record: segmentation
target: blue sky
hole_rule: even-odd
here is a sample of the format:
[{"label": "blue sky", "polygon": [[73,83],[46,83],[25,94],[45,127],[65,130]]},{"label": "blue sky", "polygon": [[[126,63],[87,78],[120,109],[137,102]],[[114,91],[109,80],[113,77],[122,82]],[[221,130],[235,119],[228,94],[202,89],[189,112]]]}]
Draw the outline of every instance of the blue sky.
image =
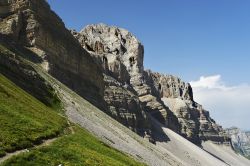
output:
[{"label": "blue sky", "polygon": [[[223,82],[223,86],[234,87],[242,87],[243,84],[250,84],[250,16],[250,0],[125,0],[96,0],[92,1],[74,0],[48,0],[52,8],[63,20],[68,28],[79,30],[88,24],[98,23],[102,22],[107,24],[125,28],[134,34],[143,43],[145,50],[144,66],[158,72],[177,75],[185,81],[199,81],[201,76],[207,77],[212,76],[220,76],[220,82]],[[248,109],[250,113],[250,106],[242,109]],[[201,104],[206,105],[206,102]],[[248,124],[250,129],[250,122]]]}]

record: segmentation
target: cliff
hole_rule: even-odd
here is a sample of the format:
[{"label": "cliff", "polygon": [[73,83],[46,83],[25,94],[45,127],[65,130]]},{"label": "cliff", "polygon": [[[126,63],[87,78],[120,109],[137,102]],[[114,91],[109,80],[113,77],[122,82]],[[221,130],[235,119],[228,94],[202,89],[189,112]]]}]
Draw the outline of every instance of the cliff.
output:
[{"label": "cliff", "polygon": [[[18,113],[20,108],[7,110],[11,113],[0,112],[10,118],[14,112],[16,119],[11,119],[16,128],[24,133],[20,136],[15,134],[16,130],[11,130],[13,125],[8,125],[9,129],[3,126],[9,122],[7,117],[0,124],[10,137],[2,137],[0,140],[10,142],[10,146],[19,147],[3,153],[0,147],[0,156],[10,157],[14,154],[23,153],[26,154],[11,158],[4,165],[14,162],[18,164],[22,162],[32,165],[38,161],[42,163],[52,163],[65,165],[70,164],[82,165],[83,162],[94,164],[107,163],[118,164],[109,158],[118,157],[119,151],[113,151],[111,147],[123,152],[122,155],[128,154],[134,158],[149,165],[162,166],[171,165],[249,165],[249,161],[233,152],[228,144],[231,137],[235,147],[243,147],[249,137],[249,133],[242,134],[236,133],[228,134],[210,117],[209,112],[198,103],[194,101],[192,87],[175,76],[162,74],[144,69],[143,61],[144,57],[144,46],[133,34],[124,29],[103,24],[88,25],[80,32],[66,30],[63,22],[50,8],[45,0],[0,0],[0,74],[4,74],[15,88],[20,87],[31,95],[32,101],[34,97],[46,104],[42,106],[57,112],[52,115],[48,115],[35,105],[41,114],[34,119],[30,113],[33,109],[28,108],[24,115],[31,116],[28,120],[39,126],[46,126],[47,122],[53,126],[53,117],[63,117],[67,126],[56,142],[48,145],[44,143],[46,147],[36,147],[28,150],[22,148],[31,147],[25,144],[13,143],[12,140],[35,141],[37,137],[31,138],[27,131],[33,130],[41,135],[41,130],[34,130],[33,126],[26,121],[22,122],[24,114]],[[22,100],[16,100],[14,96],[15,92],[10,88],[10,93],[1,89],[3,95],[7,99],[1,100],[0,104],[12,106]],[[94,137],[90,137],[86,134],[79,134],[81,128],[86,129],[99,139],[93,144]],[[30,106],[29,100],[25,100],[22,105]],[[126,165],[129,158],[120,158]],[[0,157],[0,162],[6,161],[6,157]],[[39,119],[47,119],[39,124]],[[13,98],[11,103],[7,97]],[[103,146],[109,151],[102,150]],[[1,108],[6,111],[6,106]],[[111,156],[110,149],[114,152]]]},{"label": "cliff", "polygon": [[156,73],[144,70],[143,62],[144,54],[144,48],[140,41],[132,34],[123,28],[111,27],[104,24],[90,25],[86,27],[79,33],[72,31],[68,31],[60,18],[53,12],[45,1],[41,0],[34,1],[26,0],[11,0],[9,1],[2,1],[1,7],[5,10],[1,10],[0,33],[20,47],[19,48],[27,51],[29,56],[24,58],[38,64],[50,74],[97,106],[101,108],[107,113],[140,135],[152,139],[154,130],[149,119],[151,116],[155,118],[160,122],[195,143],[200,144],[201,140],[209,139],[214,141],[223,142],[225,137],[221,136],[222,128],[215,123],[209,116],[209,112],[205,110],[198,104],[193,99],[192,89],[190,85],[173,76],[166,76]]},{"label": "cliff", "polygon": [[202,141],[210,140],[212,141],[221,143],[230,141],[225,136],[224,131],[221,126],[220,126],[210,117],[209,112],[204,109],[200,104],[196,103],[193,99],[193,93],[191,85],[182,81],[181,79],[171,75],[164,75],[157,73],[155,73],[148,71],[146,75],[150,75],[150,85],[156,88],[156,92],[155,93],[159,95],[166,106],[168,106],[177,118],[181,126],[181,134],[194,143],[198,144]]},{"label": "cliff", "polygon": [[94,61],[87,51],[84,50],[78,42],[65,27],[64,23],[62,21],[50,8],[46,1],[42,0],[31,1],[32,0],[6,0],[1,2],[1,8],[5,8],[0,13],[1,20],[0,21],[0,33],[6,36],[14,42],[24,47],[35,54],[32,60],[34,62],[41,65],[49,73],[81,95],[96,105],[102,107],[104,83],[100,68]]},{"label": "cliff", "polygon": [[[143,111],[157,119],[158,121],[174,130],[196,144],[200,144],[202,140],[211,140],[217,142],[223,142],[228,141],[224,136],[221,126],[217,125],[213,119],[209,116],[209,112],[203,109],[202,106],[197,103],[193,100],[193,96],[192,87],[175,76],[165,75],[144,70],[143,62],[144,52],[143,44],[131,33],[124,29],[112,26],[108,26],[104,24],[97,24],[95,25],[89,25],[79,32],[71,31],[74,36],[78,39],[82,46],[84,48],[94,57],[99,65],[102,66],[103,73],[115,80],[125,87],[138,98]],[[111,86],[105,86],[106,101],[110,108],[114,108],[114,102],[110,102],[116,99],[110,98],[108,90]],[[121,106],[123,102],[116,100],[115,108]],[[128,107],[124,109],[131,114],[132,110]],[[113,109],[112,113],[117,114],[118,111]]]}]

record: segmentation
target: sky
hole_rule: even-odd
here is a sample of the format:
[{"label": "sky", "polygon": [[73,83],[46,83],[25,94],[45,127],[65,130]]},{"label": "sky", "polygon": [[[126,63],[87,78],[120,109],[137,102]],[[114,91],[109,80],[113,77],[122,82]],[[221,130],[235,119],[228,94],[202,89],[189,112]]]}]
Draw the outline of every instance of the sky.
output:
[{"label": "sky", "polygon": [[194,90],[194,96],[195,100],[201,103],[211,114],[213,118],[225,127],[237,126],[245,130],[250,130],[250,120],[248,123],[247,116],[250,119],[250,63],[250,0],[125,0],[97,0],[93,1],[73,0],[48,0],[51,7],[63,20],[67,28],[79,31],[88,24],[103,23],[124,28],[130,31],[141,41],[144,46],[145,53],[144,58],[144,68],[167,74],[172,74],[178,76],[187,82],[191,82]]}]

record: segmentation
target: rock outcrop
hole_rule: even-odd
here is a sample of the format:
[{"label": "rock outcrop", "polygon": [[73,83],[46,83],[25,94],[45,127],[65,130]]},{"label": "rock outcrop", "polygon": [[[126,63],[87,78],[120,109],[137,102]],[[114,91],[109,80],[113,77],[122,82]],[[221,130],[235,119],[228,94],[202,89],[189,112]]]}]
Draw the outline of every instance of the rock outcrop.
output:
[{"label": "rock outcrop", "polygon": [[234,127],[230,127],[232,128],[225,129],[226,134],[231,138],[231,143],[235,151],[243,155],[244,156],[249,158],[250,156],[250,132],[244,132],[239,129],[240,128]]},{"label": "rock outcrop", "polygon": [[[45,104],[52,107],[59,103],[59,100],[52,87],[48,84],[46,82],[34,69],[34,68],[24,61],[22,57],[18,56],[21,53],[15,49],[19,47],[18,46],[13,44],[11,40],[10,41],[6,38],[0,34],[0,73],[4,75],[17,85],[41,101]],[[28,50],[23,50],[22,49],[23,53],[28,53]]]},{"label": "rock outcrop", "polygon": [[[144,53],[144,49],[142,45],[138,39],[129,32],[127,30],[115,27],[110,27],[104,24],[98,24],[96,25],[90,25],[86,27],[79,33],[75,31],[71,31],[74,36],[78,39],[84,49],[85,48],[91,54],[102,67],[105,74],[117,80],[122,86],[127,87],[127,90],[138,98],[141,106],[142,110],[159,120],[162,124],[167,124],[172,127],[175,131],[179,132],[179,125],[175,117],[170,110],[166,107],[158,96],[152,94],[152,89],[146,82],[144,75],[143,59]],[[110,100],[107,90],[105,90],[106,99],[107,104],[112,108],[115,107]],[[109,89],[111,87],[107,86],[105,89]],[[127,109],[128,112],[131,112],[131,109]],[[124,105],[121,102],[120,105]]]},{"label": "rock outcrop", "polygon": [[78,39],[84,49],[85,48],[95,58],[97,63],[102,66],[103,72],[105,76],[105,85],[104,98],[106,102],[108,108],[107,112],[113,117],[120,122],[127,126],[141,135],[146,136],[151,134],[151,125],[149,121],[143,105],[140,100],[137,93],[134,89],[131,83],[132,77],[138,76],[138,73],[143,73],[143,47],[139,41],[129,32],[123,29],[119,29],[115,27],[110,27],[103,24],[96,25],[89,25],[79,33],[75,31],[71,31],[74,36]]},{"label": "rock outcrop", "polygon": [[[193,100],[193,93],[190,84],[182,82],[179,78],[172,76],[167,76],[149,71],[144,71],[143,61],[144,53],[144,48],[138,39],[125,29],[119,28],[112,26],[108,26],[104,24],[98,24],[94,25],[89,25],[79,32],[71,31],[74,36],[78,39],[82,46],[84,48],[93,56],[102,68],[104,73],[117,81],[119,85],[126,87],[135,96],[137,96],[140,102],[142,110],[155,118],[163,124],[167,126],[196,144],[200,144],[202,140],[212,140],[218,142],[224,142],[225,140],[222,128],[216,124],[214,120],[209,117],[209,112],[203,109],[202,106],[197,103]],[[117,93],[117,97],[114,98],[109,85],[105,87],[106,102],[112,110],[113,114],[119,114],[120,111],[116,111],[112,108],[124,107],[123,101],[117,101],[120,93]],[[126,108],[127,111],[132,115],[130,109]]]},{"label": "rock outcrop", "polygon": [[104,100],[106,101],[107,105],[108,108],[106,112],[121,123],[128,127],[135,132],[142,136],[151,135],[151,124],[145,112],[142,107],[138,97],[130,88],[125,85],[123,85],[112,77],[107,75],[105,75],[105,87]]},{"label": "rock outcrop", "polygon": [[[192,88],[189,83],[185,83],[178,78],[173,76],[169,76],[149,71],[144,71],[143,63],[144,49],[141,43],[131,33],[124,29],[111,26],[111,27],[104,24],[88,25],[79,33],[73,30],[72,34],[78,39],[84,49],[85,48],[91,54],[102,67],[105,74],[110,76],[120,84],[127,88],[133,95],[137,96],[142,106],[142,110],[148,113],[159,121],[196,144],[200,144],[202,140],[211,140],[217,142],[227,142],[228,140],[224,134],[221,126],[217,125],[213,119],[209,117],[209,112],[203,109],[202,106],[197,103],[193,100],[193,95]],[[109,85],[105,87],[106,97],[105,99],[114,114],[121,111],[114,111],[113,107],[118,107],[124,105],[124,103],[116,100],[113,93],[107,93],[112,91]],[[119,98],[120,93],[116,93],[116,98]],[[126,107],[126,110],[131,113],[131,109]]]},{"label": "rock outcrop", "polygon": [[18,45],[17,50],[21,49],[26,51],[23,58],[38,64],[54,77],[97,106],[101,108],[117,120],[139,134],[148,138],[153,138],[153,129],[149,119],[153,117],[163,124],[195,143],[200,144],[201,140],[209,139],[218,142],[222,142],[225,140],[222,135],[222,128],[216,124],[214,120],[210,118],[209,112],[205,110],[197,103],[193,99],[192,89],[190,85],[173,76],[167,76],[144,70],[143,62],[144,54],[144,48],[140,41],[132,34],[124,29],[111,26],[111,27],[104,24],[90,25],[84,28],[81,32],[71,31],[67,30],[63,22],[50,8],[46,1],[42,0],[2,0],[0,3],[0,34],[8,39],[16,45]]},{"label": "rock outcrop", "polygon": [[0,33],[10,38],[15,42],[27,48],[36,54],[39,60],[35,63],[40,63],[42,67],[59,80],[90,101],[94,104],[101,106],[102,105],[104,85],[101,69],[95,62],[88,52],[83,49],[79,43],[65,27],[64,23],[62,21],[50,8],[46,1],[42,0],[3,0],[1,4],[0,21]]},{"label": "rock outcrop", "polygon": [[150,71],[147,71],[147,74],[150,75],[151,80],[150,81],[150,85],[153,86],[156,91],[155,93],[159,95],[166,106],[168,106],[172,112],[176,115],[181,126],[181,134],[191,141],[199,145],[201,140],[210,140],[221,143],[230,141],[226,137],[221,126],[217,125],[215,121],[211,118],[208,111],[204,110],[202,106],[193,100],[193,94],[191,85],[182,81],[182,80],[174,76],[170,75],[163,75],[158,73],[154,73]]}]

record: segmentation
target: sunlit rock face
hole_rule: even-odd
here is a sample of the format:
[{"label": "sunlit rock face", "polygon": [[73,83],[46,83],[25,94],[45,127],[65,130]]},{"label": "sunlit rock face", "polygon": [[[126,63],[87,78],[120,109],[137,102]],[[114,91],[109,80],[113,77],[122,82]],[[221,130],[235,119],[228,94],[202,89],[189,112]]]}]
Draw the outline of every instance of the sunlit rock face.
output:
[{"label": "sunlit rock face", "polygon": [[97,24],[95,25],[89,25],[84,28],[80,33],[73,32],[74,36],[78,39],[84,48],[90,52],[97,54],[100,62],[104,63],[103,67],[105,71],[123,83],[129,83],[132,76],[136,75],[143,72],[143,60],[144,50],[142,45],[136,37],[131,34],[131,33],[124,29],[111,26],[111,27],[104,24]]},{"label": "sunlit rock face", "polygon": [[59,80],[87,99],[94,104],[101,107],[103,102],[104,83],[101,69],[87,51],[81,47],[79,43],[65,27],[64,23],[62,21],[50,8],[46,1],[42,0],[6,0],[1,2],[1,8],[0,17],[0,27],[1,25],[0,33],[10,38],[15,42],[27,48],[33,52],[39,57],[35,58],[40,60],[35,63],[40,63],[42,67]]},{"label": "sunlit rock face", "polygon": [[124,29],[112,26],[108,26],[104,24],[88,25],[80,32],[72,31],[68,31],[62,21],[50,8],[46,1],[42,0],[2,0],[0,3],[0,34],[9,38],[14,42],[24,47],[36,55],[34,62],[41,65],[45,70],[79,94],[87,99],[95,105],[103,108],[106,112],[119,121],[141,135],[149,138],[153,131],[150,120],[149,115],[153,117],[176,132],[181,134],[190,140],[198,144],[203,139],[208,139],[220,142],[222,129],[210,118],[209,113],[193,100],[192,88],[189,84],[182,82],[179,78],[172,76],[168,76],[144,70],[143,62],[144,52],[144,48],[140,41],[130,32]]},{"label": "sunlit rock face", "polygon": [[169,75],[165,75],[158,73],[147,71],[147,72],[151,79],[149,84],[154,87],[155,91],[154,93],[161,97],[161,99],[164,103],[173,113],[178,119],[181,129],[180,133],[185,137],[194,143],[199,144],[203,140],[211,140],[215,142],[228,142],[227,138],[225,138],[222,127],[216,124],[216,123],[210,116],[208,111],[204,110],[200,104],[196,103],[193,99],[193,93],[191,85],[182,81],[181,79],[175,76]]},{"label": "sunlit rock face", "polygon": [[143,105],[134,88],[132,82],[136,79],[141,79],[136,82],[142,82],[143,66],[143,47],[139,40],[129,32],[127,30],[115,27],[110,27],[104,24],[98,24],[94,25],[88,25],[79,33],[75,31],[70,32],[78,39],[82,46],[84,48],[92,55],[102,68],[105,79],[104,78],[105,83],[104,98],[108,108],[107,112],[116,119],[141,135],[145,135],[147,136],[151,134],[151,124],[148,118]]},{"label": "sunlit rock face", "polygon": [[[78,39],[84,49],[85,48],[91,54],[102,67],[104,74],[111,77],[119,83],[114,86],[107,85],[107,82],[113,82],[106,78],[105,95],[105,99],[110,108],[110,112],[116,116],[123,111],[116,108],[124,108],[124,102],[116,98],[125,99],[130,102],[126,95],[129,92],[138,98],[142,109],[141,111],[148,113],[159,121],[196,144],[200,144],[202,140],[210,139],[216,142],[221,142],[225,141],[222,128],[216,124],[214,120],[209,117],[209,112],[203,109],[202,106],[197,103],[193,100],[193,95],[192,88],[189,84],[182,81],[178,78],[174,76],[161,74],[149,71],[145,71],[143,64],[144,48],[138,39],[125,29],[120,28],[103,24],[97,24],[93,25],[89,25],[79,32],[71,31],[74,36]],[[136,107],[130,108],[126,107],[125,110],[131,113],[123,118],[117,117],[121,121],[130,117],[142,117],[133,115],[132,110]],[[117,87],[126,87],[126,93],[121,97],[121,90]],[[114,95],[113,91],[118,91]],[[112,91],[110,88],[116,89]]]}]

